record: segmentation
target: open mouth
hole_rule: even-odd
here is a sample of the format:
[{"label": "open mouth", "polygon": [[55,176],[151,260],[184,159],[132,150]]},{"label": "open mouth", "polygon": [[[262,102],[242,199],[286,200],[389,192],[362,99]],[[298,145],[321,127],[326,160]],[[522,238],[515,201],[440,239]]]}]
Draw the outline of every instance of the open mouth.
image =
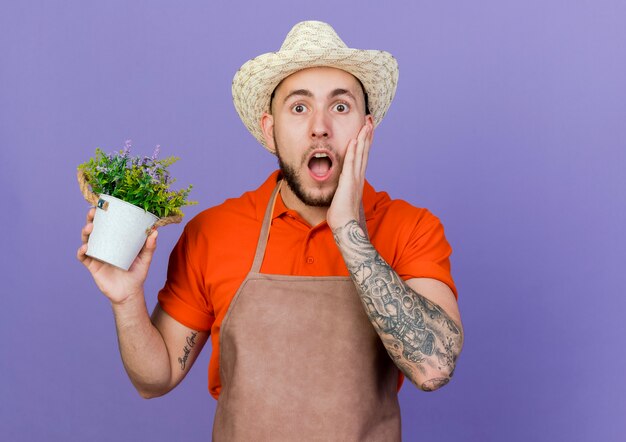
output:
[{"label": "open mouth", "polygon": [[308,167],[314,177],[321,179],[325,178],[329,175],[332,168],[332,160],[329,155],[323,152],[317,152],[313,154],[308,163]]}]

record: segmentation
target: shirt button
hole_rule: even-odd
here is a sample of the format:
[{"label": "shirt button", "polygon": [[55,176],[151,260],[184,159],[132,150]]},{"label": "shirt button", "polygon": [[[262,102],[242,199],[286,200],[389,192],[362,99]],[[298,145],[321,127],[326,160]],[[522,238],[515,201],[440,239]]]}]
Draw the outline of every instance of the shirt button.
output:
[{"label": "shirt button", "polygon": [[307,257],[306,262],[309,264],[313,264],[314,262],[314,258],[312,256],[308,256],[310,257]]}]

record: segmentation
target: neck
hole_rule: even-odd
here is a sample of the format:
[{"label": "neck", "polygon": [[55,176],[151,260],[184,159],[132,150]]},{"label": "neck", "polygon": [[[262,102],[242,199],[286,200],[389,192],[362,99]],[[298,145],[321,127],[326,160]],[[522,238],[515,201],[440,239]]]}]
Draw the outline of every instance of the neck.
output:
[{"label": "neck", "polygon": [[310,226],[315,226],[326,220],[326,215],[329,207],[319,207],[306,205],[294,194],[286,182],[283,182],[280,190],[280,194],[286,207],[291,210],[295,210]]}]

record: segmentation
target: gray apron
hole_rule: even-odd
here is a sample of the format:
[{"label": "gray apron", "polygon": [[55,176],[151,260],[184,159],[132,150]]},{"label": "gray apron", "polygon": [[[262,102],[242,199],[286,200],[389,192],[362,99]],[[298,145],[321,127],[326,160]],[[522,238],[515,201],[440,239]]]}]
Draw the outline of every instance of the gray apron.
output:
[{"label": "gray apron", "polygon": [[213,426],[213,441],[396,441],[401,439],[399,404],[397,398],[398,372],[366,315],[353,282],[349,277],[309,277],[263,274],[259,273],[267,244],[274,205],[280,186],[278,184],[268,203],[252,267],[232,301],[222,323],[220,335],[220,377],[222,385]]}]

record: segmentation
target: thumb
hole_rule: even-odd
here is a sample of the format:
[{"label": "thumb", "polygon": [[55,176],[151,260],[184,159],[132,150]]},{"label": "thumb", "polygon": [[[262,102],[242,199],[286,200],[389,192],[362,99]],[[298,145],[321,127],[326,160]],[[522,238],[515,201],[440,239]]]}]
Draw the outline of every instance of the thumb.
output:
[{"label": "thumb", "polygon": [[138,258],[143,265],[149,266],[157,246],[157,241],[158,231],[155,229],[147,238],[145,243],[138,256]]}]

